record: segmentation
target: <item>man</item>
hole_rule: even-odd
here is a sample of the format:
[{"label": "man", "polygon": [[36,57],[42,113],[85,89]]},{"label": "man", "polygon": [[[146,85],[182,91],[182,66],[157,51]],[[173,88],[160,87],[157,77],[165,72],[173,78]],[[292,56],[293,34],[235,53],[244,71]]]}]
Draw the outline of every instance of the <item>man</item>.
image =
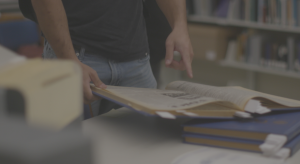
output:
[{"label": "man", "polygon": [[[143,4],[142,0],[31,0],[33,8],[35,12],[38,23],[46,39],[43,58],[56,58],[73,60],[81,66],[83,74],[83,85],[84,99],[85,103],[89,103],[93,102],[93,109],[98,109],[99,103],[89,87],[89,83],[93,82],[97,87],[105,89],[106,84],[133,87],[156,88],[156,82],[153,76],[149,63],[149,51],[146,31],[143,13]],[[172,28],[172,31],[166,41],[166,66],[180,70],[187,70],[189,77],[193,78],[191,64],[193,56],[193,52],[187,30],[185,0],[156,0],[159,6],[163,12]],[[180,52],[182,56],[182,61],[177,61],[173,60],[173,53],[175,50]],[[108,110],[112,107],[107,103],[101,102],[101,109]],[[102,114],[107,111],[101,111]]]}]

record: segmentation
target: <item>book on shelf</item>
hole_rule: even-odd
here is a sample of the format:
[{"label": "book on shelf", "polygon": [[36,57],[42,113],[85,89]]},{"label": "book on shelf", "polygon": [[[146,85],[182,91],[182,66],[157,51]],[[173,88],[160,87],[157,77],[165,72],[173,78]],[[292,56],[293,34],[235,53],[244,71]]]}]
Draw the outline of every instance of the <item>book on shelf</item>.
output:
[{"label": "book on shelf", "polygon": [[295,70],[300,72],[300,42],[296,43],[296,48],[295,59],[294,66]]},{"label": "book on shelf", "polygon": [[81,71],[79,66],[72,62],[60,60],[47,60],[37,59],[27,60],[0,46],[1,53],[0,58],[0,116],[8,117],[15,116],[19,116],[25,119],[27,123],[31,125],[47,127],[55,130],[59,130],[82,118],[82,110],[83,104],[82,100],[81,79]]},{"label": "book on shelf", "polygon": [[274,68],[284,70],[295,71],[299,71],[299,56],[300,50],[298,46],[300,41],[295,37],[285,37],[280,35],[276,36],[267,35],[253,30],[245,30],[234,39],[230,40],[228,44],[227,51],[225,58],[225,60],[229,62],[232,61],[247,63],[264,67]]},{"label": "book on shelf", "polygon": [[187,0],[194,4],[189,6],[190,10],[196,11],[189,14],[193,15],[197,15],[199,16],[210,17],[225,18],[229,20],[240,20],[260,23],[263,24],[270,24],[288,26],[294,27],[300,25],[299,23],[300,17],[299,19],[300,0]]},{"label": "book on shelf", "polygon": [[91,84],[92,91],[96,95],[112,101],[118,104],[148,115],[157,115],[166,118],[186,117],[213,118],[232,118],[236,116],[248,118],[252,116],[248,113],[262,114],[267,113],[273,110],[282,110],[291,109],[300,110],[300,101],[280,97],[246,89],[241,87],[218,87],[194,83],[182,81],[176,81],[169,84],[166,88],[166,90],[162,90],[145,88],[123,87],[117,86],[108,86],[107,89],[100,89]]}]

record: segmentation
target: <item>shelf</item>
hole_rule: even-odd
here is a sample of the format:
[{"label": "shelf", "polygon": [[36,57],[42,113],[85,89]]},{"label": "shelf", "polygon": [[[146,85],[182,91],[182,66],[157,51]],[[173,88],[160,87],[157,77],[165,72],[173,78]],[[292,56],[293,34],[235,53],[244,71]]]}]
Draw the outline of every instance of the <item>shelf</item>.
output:
[{"label": "shelf", "polygon": [[273,31],[282,32],[296,33],[300,34],[300,27],[285,26],[281,25],[269,24],[264,24],[255,22],[238,20],[226,19],[223,18],[207,17],[195,15],[191,15],[187,17],[189,22],[203,23],[213,24],[223,26],[227,26],[240,27],[257,29]]},{"label": "shelf", "polygon": [[220,64],[222,66],[234,68],[243,69],[245,70],[257,72],[270,74],[282,76],[294,78],[300,79],[300,72],[291,71],[278,69],[270,67],[266,67],[250,64],[240,62],[230,61],[221,61]]},{"label": "shelf", "polygon": [[3,12],[10,12],[19,11],[19,5],[17,0],[7,1],[2,1],[0,0],[0,13]]}]

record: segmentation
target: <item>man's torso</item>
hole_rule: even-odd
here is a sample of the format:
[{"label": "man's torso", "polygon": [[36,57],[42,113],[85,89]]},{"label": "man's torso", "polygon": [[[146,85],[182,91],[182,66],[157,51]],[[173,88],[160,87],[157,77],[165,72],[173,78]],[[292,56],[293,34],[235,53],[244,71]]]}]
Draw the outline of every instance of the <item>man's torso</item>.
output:
[{"label": "man's torso", "polygon": [[148,46],[146,30],[143,14],[143,5],[142,0],[63,0],[63,2],[66,12],[68,20],[69,28],[73,44],[84,47],[88,50],[111,59],[120,60],[127,60],[140,58],[143,55],[148,51]]},{"label": "man's torso", "polygon": [[[69,28],[72,40],[75,47],[83,47],[88,51],[95,53],[114,60],[130,60],[137,59],[144,56],[145,53],[149,51],[147,37],[146,28],[143,15],[143,4],[142,0],[62,0],[67,15]],[[25,16],[37,22],[31,3],[31,0],[19,0],[20,8]]]}]

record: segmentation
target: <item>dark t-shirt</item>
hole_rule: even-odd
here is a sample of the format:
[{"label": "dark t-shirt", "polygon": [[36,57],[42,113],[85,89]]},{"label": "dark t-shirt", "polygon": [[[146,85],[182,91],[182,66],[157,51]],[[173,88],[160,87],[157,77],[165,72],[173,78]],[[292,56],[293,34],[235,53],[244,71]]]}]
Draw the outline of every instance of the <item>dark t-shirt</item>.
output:
[{"label": "dark t-shirt", "polygon": [[67,16],[69,28],[72,40],[75,47],[84,47],[88,51],[101,55],[110,59],[119,60],[132,60],[137,59],[145,55],[145,53],[149,51],[148,45],[146,28],[143,13],[143,4],[142,0],[62,0]]}]

